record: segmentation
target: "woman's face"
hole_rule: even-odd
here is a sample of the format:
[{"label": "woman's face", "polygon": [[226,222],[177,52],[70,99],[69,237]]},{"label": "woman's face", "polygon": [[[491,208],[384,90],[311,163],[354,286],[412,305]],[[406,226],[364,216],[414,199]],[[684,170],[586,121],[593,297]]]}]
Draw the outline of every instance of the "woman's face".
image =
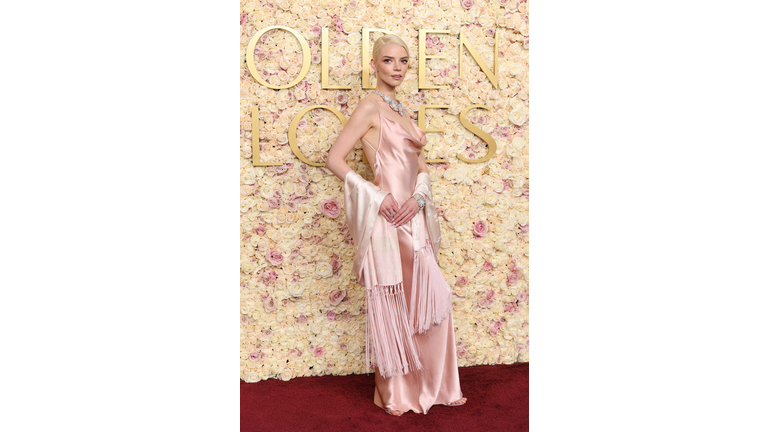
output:
[{"label": "woman's face", "polygon": [[405,49],[399,45],[391,44],[386,44],[381,49],[378,60],[371,59],[371,66],[377,71],[376,76],[378,80],[382,80],[387,84],[393,87],[400,85],[403,81],[407,73],[409,60]]}]

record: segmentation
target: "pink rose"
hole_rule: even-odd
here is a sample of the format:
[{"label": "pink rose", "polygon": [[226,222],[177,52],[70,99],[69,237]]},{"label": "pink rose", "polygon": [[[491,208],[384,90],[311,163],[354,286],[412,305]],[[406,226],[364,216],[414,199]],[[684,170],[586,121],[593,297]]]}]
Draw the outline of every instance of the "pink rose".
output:
[{"label": "pink rose", "polygon": [[463,276],[458,276],[456,280],[456,284],[460,286],[466,286],[468,282],[468,278],[467,277],[462,275]]},{"label": "pink rose", "polygon": [[487,290],[486,294],[486,298],[489,299],[489,300],[494,298],[495,292],[492,290]]},{"label": "pink rose", "polygon": [[260,351],[254,351],[250,353],[249,354],[249,358],[250,360],[255,362],[261,359],[263,353]]},{"label": "pink rose", "polygon": [[322,213],[326,216],[331,218],[335,218],[339,216],[340,212],[340,203],[334,198],[323,201],[320,205],[320,209]]},{"label": "pink rose", "polygon": [[298,318],[298,321],[301,323],[305,323],[307,322],[307,318],[304,314],[300,314]]},{"label": "pink rose", "polygon": [[461,5],[466,9],[469,9],[475,5],[475,0],[460,0]]},{"label": "pink rose", "polygon": [[457,349],[457,354],[459,358],[464,358],[467,352],[467,350],[463,347],[461,347]]},{"label": "pink rose", "polygon": [[324,351],[323,347],[316,347],[314,350],[314,354],[316,357],[320,357],[323,356],[324,352]]},{"label": "pink rose", "polygon": [[526,300],[528,296],[527,292],[522,292],[518,294],[517,299],[520,301],[524,301]]},{"label": "pink rose", "polygon": [[492,264],[488,261],[485,261],[483,265],[483,269],[487,271],[489,271],[493,269],[493,268]]},{"label": "pink rose", "polygon": [[329,295],[329,299],[330,303],[334,306],[336,306],[342,302],[342,301],[346,295],[346,290],[333,290]]},{"label": "pink rose", "polygon": [[485,221],[481,220],[478,220],[474,225],[474,234],[478,237],[484,237],[488,232],[488,225]]},{"label": "pink rose", "polygon": [[333,310],[329,310],[327,313],[327,316],[328,320],[333,321],[335,320],[336,314]]},{"label": "pink rose", "polygon": [[276,250],[277,249],[271,249],[266,253],[266,258],[271,264],[276,266],[282,264],[283,260],[283,256],[281,252]]},{"label": "pink rose", "polygon": [[268,296],[263,302],[265,310],[268,312],[271,312],[276,310],[276,306],[275,301],[271,296]]},{"label": "pink rose", "polygon": [[331,259],[330,263],[332,267],[332,271],[335,273],[340,269],[341,265],[338,255],[334,254],[332,258]]},{"label": "pink rose", "polygon": [[515,269],[510,272],[507,276],[507,283],[508,285],[512,285],[516,283],[521,277],[521,271],[515,268]]},{"label": "pink rose", "polygon": [[241,323],[245,325],[247,325],[249,321],[247,315],[241,315]]}]

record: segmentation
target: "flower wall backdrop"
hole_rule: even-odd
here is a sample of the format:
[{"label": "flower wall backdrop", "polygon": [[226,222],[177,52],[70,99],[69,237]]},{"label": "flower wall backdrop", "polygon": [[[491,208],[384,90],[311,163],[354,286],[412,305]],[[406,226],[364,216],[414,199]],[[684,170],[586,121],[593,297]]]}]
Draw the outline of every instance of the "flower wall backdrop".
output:
[{"label": "flower wall backdrop", "polygon": [[[275,377],[287,380],[297,376],[364,373],[365,293],[350,271],[355,250],[344,219],[342,184],[330,171],[301,162],[292,152],[288,142],[288,126],[299,111],[311,105],[331,105],[348,119],[360,100],[371,91],[362,88],[362,28],[378,28],[394,32],[408,44],[411,57],[408,75],[398,89],[398,97],[415,117],[420,105],[450,105],[447,109],[428,109],[426,128],[445,128],[443,133],[428,133],[427,159],[446,158],[448,163],[429,164],[435,202],[442,217],[440,266],[453,291],[453,311],[459,366],[528,361],[528,5],[526,1],[438,0],[246,0],[241,3],[241,364],[241,378],[248,382]],[[286,89],[271,89],[256,82],[246,67],[246,48],[253,34],[270,25],[288,26],[308,40],[312,59],[308,74],[298,84]],[[296,79],[302,66],[302,51],[296,36],[278,29],[266,32],[253,50],[260,77],[273,85],[285,85]],[[300,118],[297,133],[298,145],[309,160],[322,163],[343,125],[330,110],[313,109]],[[487,154],[487,145],[458,121],[460,110],[477,103],[489,106],[492,110],[472,109],[466,117],[493,137],[498,147],[490,161],[473,164],[458,160],[458,154],[475,159]],[[445,59],[427,59],[427,85],[449,85],[447,89],[418,89],[418,29],[449,30],[426,36],[426,55],[446,55]],[[465,49],[463,56],[463,76],[458,75],[459,32],[466,35],[487,65],[497,72],[498,90]],[[351,90],[323,90],[321,83],[321,29],[329,31],[330,85],[351,85]],[[258,105],[261,162],[283,162],[281,166],[253,167],[251,110]],[[369,181],[374,177],[369,166],[363,163],[360,142],[346,162]],[[494,33],[499,32],[498,65],[493,64]],[[383,32],[371,32],[371,45]]]}]

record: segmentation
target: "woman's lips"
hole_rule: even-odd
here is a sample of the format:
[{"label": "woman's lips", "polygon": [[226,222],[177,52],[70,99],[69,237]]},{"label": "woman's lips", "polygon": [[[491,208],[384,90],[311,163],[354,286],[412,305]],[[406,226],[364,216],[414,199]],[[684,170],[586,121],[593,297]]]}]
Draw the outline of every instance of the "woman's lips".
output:
[{"label": "woman's lips", "polygon": [[391,75],[392,78],[400,80],[398,79],[401,79],[401,75]]}]

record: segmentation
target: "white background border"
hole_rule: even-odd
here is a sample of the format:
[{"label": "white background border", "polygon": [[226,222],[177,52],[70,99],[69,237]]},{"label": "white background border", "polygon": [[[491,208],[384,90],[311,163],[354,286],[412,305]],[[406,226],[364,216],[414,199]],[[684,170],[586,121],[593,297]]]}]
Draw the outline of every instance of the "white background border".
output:
[{"label": "white background border", "polygon": [[[0,323],[3,335],[3,429],[16,431],[76,425],[79,431],[191,430],[237,431],[239,423],[239,359],[238,287],[239,37],[237,2],[44,3],[3,5],[0,12],[3,52],[0,146],[2,214]],[[766,282],[766,133],[765,7],[752,2],[670,1],[659,3],[533,1],[530,8],[531,137],[531,431],[765,430],[768,378],[764,353]]]}]

